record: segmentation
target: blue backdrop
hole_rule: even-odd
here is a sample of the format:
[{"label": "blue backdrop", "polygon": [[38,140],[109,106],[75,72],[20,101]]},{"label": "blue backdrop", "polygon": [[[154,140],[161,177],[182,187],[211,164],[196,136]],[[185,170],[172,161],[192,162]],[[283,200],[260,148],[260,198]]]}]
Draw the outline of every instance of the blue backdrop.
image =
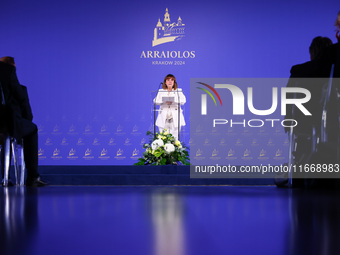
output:
[{"label": "blue backdrop", "polygon": [[[316,35],[328,36],[334,41],[334,24],[339,7],[338,1],[333,0],[319,1],[314,0],[292,1],[252,0],[234,1],[164,1],[137,1],[85,0],[81,1],[69,0],[50,1],[36,0],[15,0],[2,3],[0,56],[15,56],[19,81],[28,87],[35,122],[39,127],[39,156],[41,165],[124,165],[134,163],[141,154],[146,131],[152,126],[151,111],[151,91],[156,90],[166,74],[173,73],[189,101],[190,78],[231,77],[289,77],[290,66],[309,60],[308,46]],[[172,33],[178,33],[175,41],[152,46],[158,21],[164,26],[164,16],[167,7],[171,23],[177,23],[180,16],[182,30]],[[189,142],[189,125],[184,129],[184,141]],[[189,104],[186,105],[184,118],[189,119]]]}]

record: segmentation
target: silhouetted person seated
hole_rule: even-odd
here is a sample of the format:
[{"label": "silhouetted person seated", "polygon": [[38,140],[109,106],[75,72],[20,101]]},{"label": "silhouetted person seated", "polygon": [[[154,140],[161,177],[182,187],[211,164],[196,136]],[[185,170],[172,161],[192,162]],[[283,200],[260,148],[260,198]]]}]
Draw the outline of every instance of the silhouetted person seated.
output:
[{"label": "silhouetted person seated", "polygon": [[[40,179],[38,171],[38,130],[36,125],[32,121],[33,117],[26,87],[19,84],[16,73],[14,58],[10,57],[2,57],[0,60],[0,80],[6,105],[8,105],[12,111],[14,123],[13,131],[11,135],[19,142],[23,139],[24,153],[25,162],[27,173],[26,186],[43,186],[47,184]],[[4,174],[4,150],[2,150],[1,161],[1,165],[2,177]]]},{"label": "silhouetted person seated", "polygon": [[[287,112],[286,119],[294,119],[299,123],[293,130],[296,140],[296,147],[294,153],[294,164],[299,165],[317,163],[335,163],[336,159],[339,131],[338,119],[339,113],[337,107],[338,98],[333,89],[328,103],[327,120],[327,132],[329,143],[327,143],[328,148],[322,148],[320,143],[317,154],[313,149],[312,142],[318,137],[320,138],[323,109],[332,65],[337,62],[338,44],[334,45],[328,37],[319,37],[314,38],[309,48],[310,56],[311,60],[302,64],[296,65],[291,68],[291,75],[286,87],[299,87],[307,89],[311,92],[311,97],[310,101],[304,104],[305,108],[312,114],[311,116],[305,115],[296,107],[287,106]],[[324,182],[325,180],[320,181],[313,179],[296,179],[293,180],[293,186],[308,187]],[[288,180],[275,181],[278,186],[282,186],[288,183]],[[300,94],[290,96],[292,97],[299,98]],[[288,127],[285,132],[289,132]]]},{"label": "silhouetted person seated", "polygon": [[[311,136],[314,128],[316,133],[320,133],[321,117],[322,117],[323,95],[325,95],[327,87],[327,78],[329,78],[331,69],[331,63],[327,63],[322,59],[326,49],[334,43],[328,38],[319,36],[314,38],[309,48],[310,58],[311,60],[302,64],[296,65],[291,68],[291,75],[287,87],[297,87],[304,88],[310,91],[311,95],[311,99],[306,103],[304,105],[306,108],[312,115],[309,116],[304,114],[297,108],[287,107],[287,112],[286,119],[294,119],[298,121],[298,125],[294,129],[294,133],[297,137],[298,143],[295,153],[295,161],[297,164],[304,163],[308,163],[306,161],[310,152],[308,149],[311,148],[311,139],[305,139],[306,137]],[[300,95],[298,94],[294,96],[298,99]]]}]

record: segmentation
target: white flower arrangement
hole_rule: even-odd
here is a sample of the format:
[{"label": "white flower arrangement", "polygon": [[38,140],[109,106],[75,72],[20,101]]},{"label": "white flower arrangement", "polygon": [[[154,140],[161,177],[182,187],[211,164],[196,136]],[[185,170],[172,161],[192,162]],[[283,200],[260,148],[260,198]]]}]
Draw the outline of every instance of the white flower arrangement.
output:
[{"label": "white flower arrangement", "polygon": [[156,133],[156,135],[148,131],[147,133],[150,137],[150,142],[145,144],[142,146],[146,149],[143,155],[135,165],[157,165],[178,164],[189,165],[189,155],[186,147],[181,144],[181,142],[175,139],[172,134],[170,134],[166,129],[160,133]]}]

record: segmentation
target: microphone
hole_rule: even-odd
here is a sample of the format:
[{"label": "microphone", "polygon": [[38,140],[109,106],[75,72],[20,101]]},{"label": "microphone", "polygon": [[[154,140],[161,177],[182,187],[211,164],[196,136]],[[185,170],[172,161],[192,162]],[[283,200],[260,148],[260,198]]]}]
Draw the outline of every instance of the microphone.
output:
[{"label": "microphone", "polygon": [[161,85],[163,85],[163,81],[162,83],[161,81],[158,87],[156,96],[154,100],[154,139],[156,136],[156,123],[155,125],[156,121],[156,103],[158,95],[160,88]]},{"label": "microphone", "polygon": [[177,90],[178,104],[177,108],[178,106],[178,128],[177,126],[178,131],[178,135],[177,139],[180,140],[180,118],[181,114],[180,116],[181,109],[180,98],[178,88]]},{"label": "microphone", "polygon": [[163,85],[163,81],[162,83],[161,81],[158,87],[157,92],[155,99],[157,99],[158,94],[160,89],[160,86]]}]

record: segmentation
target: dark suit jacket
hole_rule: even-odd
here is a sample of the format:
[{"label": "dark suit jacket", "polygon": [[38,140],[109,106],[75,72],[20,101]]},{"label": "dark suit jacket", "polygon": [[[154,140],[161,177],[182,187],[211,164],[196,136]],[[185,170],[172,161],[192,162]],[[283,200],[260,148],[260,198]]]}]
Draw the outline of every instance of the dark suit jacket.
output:
[{"label": "dark suit jacket", "polygon": [[333,51],[335,51],[336,52],[335,67],[334,77],[340,78],[340,43],[337,43],[334,47]]},{"label": "dark suit jacket", "polygon": [[[21,132],[23,129],[21,119],[24,119],[23,112],[21,106],[23,104],[27,104],[24,102],[28,102],[27,91],[25,95],[25,90],[20,85],[18,81],[16,73],[16,69],[14,66],[4,63],[0,61],[0,80],[2,88],[4,95],[6,105],[8,105],[11,110],[13,119],[12,127],[13,129],[11,133],[12,136],[19,140],[22,136]],[[29,117],[29,113],[27,116]]]},{"label": "dark suit jacket", "polygon": [[33,116],[29,100],[27,89],[27,87],[23,85],[20,85],[21,93],[23,96],[24,100],[19,102],[21,110],[21,113],[23,118],[31,121],[33,120]]}]

